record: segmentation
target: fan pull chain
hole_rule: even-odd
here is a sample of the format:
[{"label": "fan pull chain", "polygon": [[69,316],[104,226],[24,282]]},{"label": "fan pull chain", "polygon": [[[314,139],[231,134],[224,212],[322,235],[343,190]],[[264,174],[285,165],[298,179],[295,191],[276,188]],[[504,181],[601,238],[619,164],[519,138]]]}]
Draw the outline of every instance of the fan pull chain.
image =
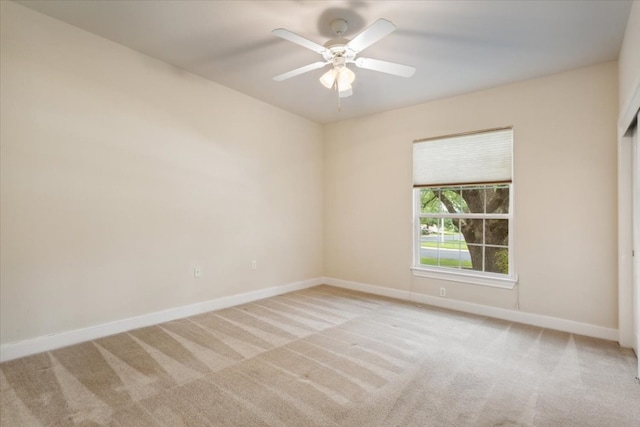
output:
[{"label": "fan pull chain", "polygon": [[338,111],[341,112],[341,101],[340,94],[338,88],[337,81],[338,80],[334,81],[334,85],[333,88],[338,96]]}]

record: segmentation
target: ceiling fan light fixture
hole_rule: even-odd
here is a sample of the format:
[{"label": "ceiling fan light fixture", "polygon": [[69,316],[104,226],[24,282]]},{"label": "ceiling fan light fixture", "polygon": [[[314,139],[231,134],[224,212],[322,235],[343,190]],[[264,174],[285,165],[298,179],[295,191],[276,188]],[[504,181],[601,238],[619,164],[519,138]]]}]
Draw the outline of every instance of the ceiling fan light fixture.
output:
[{"label": "ceiling fan light fixture", "polygon": [[345,66],[336,66],[322,75],[319,80],[323,86],[329,89],[335,89],[340,93],[340,97],[346,97],[352,95],[352,87],[351,85],[355,79],[355,75],[352,70],[351,70]]},{"label": "ceiling fan light fixture", "polygon": [[345,98],[351,96],[353,93],[352,87],[350,86],[346,89],[338,92],[340,98]]},{"label": "ceiling fan light fixture", "polygon": [[282,81],[325,66],[331,64],[332,68],[321,76],[319,80],[324,87],[337,91],[339,98],[351,96],[353,92],[352,85],[355,78],[354,72],[345,65],[352,63],[359,68],[367,69],[407,78],[412,76],[416,71],[414,67],[368,58],[356,57],[365,49],[396,30],[395,25],[386,19],[379,19],[358,34],[351,40],[342,37],[345,33],[348,27],[347,21],[343,19],[336,19],[331,24],[331,29],[338,38],[331,39],[323,46],[288,30],[281,28],[275,29],[271,32],[277,36],[320,54],[323,60],[293,70],[274,77],[275,81]]},{"label": "ceiling fan light fixture", "polygon": [[332,89],[336,80],[336,79],[338,72],[336,68],[332,68],[321,76],[320,79],[319,79],[322,85],[329,89]]},{"label": "ceiling fan light fixture", "polygon": [[352,70],[351,70],[345,66],[341,66],[338,70],[336,79],[338,88],[339,91],[343,91],[351,89],[351,85],[355,79],[355,75]]}]

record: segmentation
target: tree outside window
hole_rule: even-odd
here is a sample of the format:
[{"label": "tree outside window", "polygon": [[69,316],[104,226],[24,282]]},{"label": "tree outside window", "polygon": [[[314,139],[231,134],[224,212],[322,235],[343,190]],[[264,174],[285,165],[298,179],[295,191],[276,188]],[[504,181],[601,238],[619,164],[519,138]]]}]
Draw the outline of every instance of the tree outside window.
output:
[{"label": "tree outside window", "polygon": [[420,265],[467,270],[509,275],[509,260],[510,184],[485,184],[481,185],[417,188],[419,197],[420,243]]}]

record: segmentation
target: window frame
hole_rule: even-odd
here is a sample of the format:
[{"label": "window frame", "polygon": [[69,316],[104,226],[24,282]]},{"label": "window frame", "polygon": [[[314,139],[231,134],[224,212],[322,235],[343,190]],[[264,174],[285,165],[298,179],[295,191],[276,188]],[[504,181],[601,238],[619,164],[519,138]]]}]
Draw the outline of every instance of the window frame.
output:
[{"label": "window frame", "polygon": [[[417,187],[413,189],[414,230],[413,235],[413,265],[412,269],[414,276],[461,282],[480,285],[512,289],[518,281],[515,272],[514,249],[514,217],[513,212],[514,188],[513,183],[509,183],[509,212],[496,214],[478,213],[422,213],[420,203],[420,192],[426,188],[438,189],[445,188],[445,186],[433,186]],[[421,218],[478,219],[505,219],[509,221],[508,251],[509,261],[509,274],[503,274],[471,270],[466,270],[436,266],[428,266],[421,263]],[[495,245],[482,244],[486,247],[491,247]]]},{"label": "window frame", "polygon": [[[463,182],[438,185],[416,185],[414,180],[413,197],[413,242],[412,265],[411,269],[414,276],[466,283],[508,289],[513,289],[518,282],[515,258],[515,216],[514,211],[515,189],[514,178],[507,182],[501,182],[467,183]],[[476,219],[508,219],[508,246],[509,268],[508,274],[495,273],[473,270],[435,266],[421,264],[421,218]],[[509,184],[509,208],[508,213],[493,214],[481,213],[422,213],[420,203],[420,192],[426,188],[433,189],[440,189],[450,187],[460,187],[480,185],[493,185],[491,184],[502,185]],[[458,135],[464,135],[502,130],[508,128],[499,128],[485,131],[471,132]],[[413,142],[419,142],[438,139],[444,139],[457,135],[450,135],[439,138],[430,138]],[[490,247],[494,245],[487,245],[483,240],[483,247]]]}]

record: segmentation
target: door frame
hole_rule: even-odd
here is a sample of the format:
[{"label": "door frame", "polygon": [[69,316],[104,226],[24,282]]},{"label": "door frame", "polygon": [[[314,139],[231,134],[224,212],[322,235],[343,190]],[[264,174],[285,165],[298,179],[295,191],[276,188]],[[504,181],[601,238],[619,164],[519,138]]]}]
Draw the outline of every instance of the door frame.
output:
[{"label": "door frame", "polygon": [[[640,84],[638,84],[633,94],[620,114],[618,124],[618,263],[618,322],[619,342],[621,346],[634,348],[636,355],[640,356],[639,342],[640,325],[640,291],[638,287],[637,278],[640,272],[633,273],[639,268],[640,249],[637,245],[634,257],[634,236],[640,226],[637,219],[640,202],[636,201],[636,209],[634,213],[634,188],[638,186],[637,180],[639,175],[640,161],[634,159],[640,149],[634,149],[634,135],[637,142],[639,129],[634,134],[630,131],[637,120],[640,107]],[[640,357],[637,368],[640,377]]]},{"label": "door frame", "polygon": [[632,147],[632,169],[631,173],[632,177],[631,183],[632,199],[632,214],[631,218],[632,224],[632,293],[633,309],[634,349],[638,358],[638,377],[640,377],[640,276],[640,174],[640,109],[636,116],[636,125],[633,130],[631,143]]}]

